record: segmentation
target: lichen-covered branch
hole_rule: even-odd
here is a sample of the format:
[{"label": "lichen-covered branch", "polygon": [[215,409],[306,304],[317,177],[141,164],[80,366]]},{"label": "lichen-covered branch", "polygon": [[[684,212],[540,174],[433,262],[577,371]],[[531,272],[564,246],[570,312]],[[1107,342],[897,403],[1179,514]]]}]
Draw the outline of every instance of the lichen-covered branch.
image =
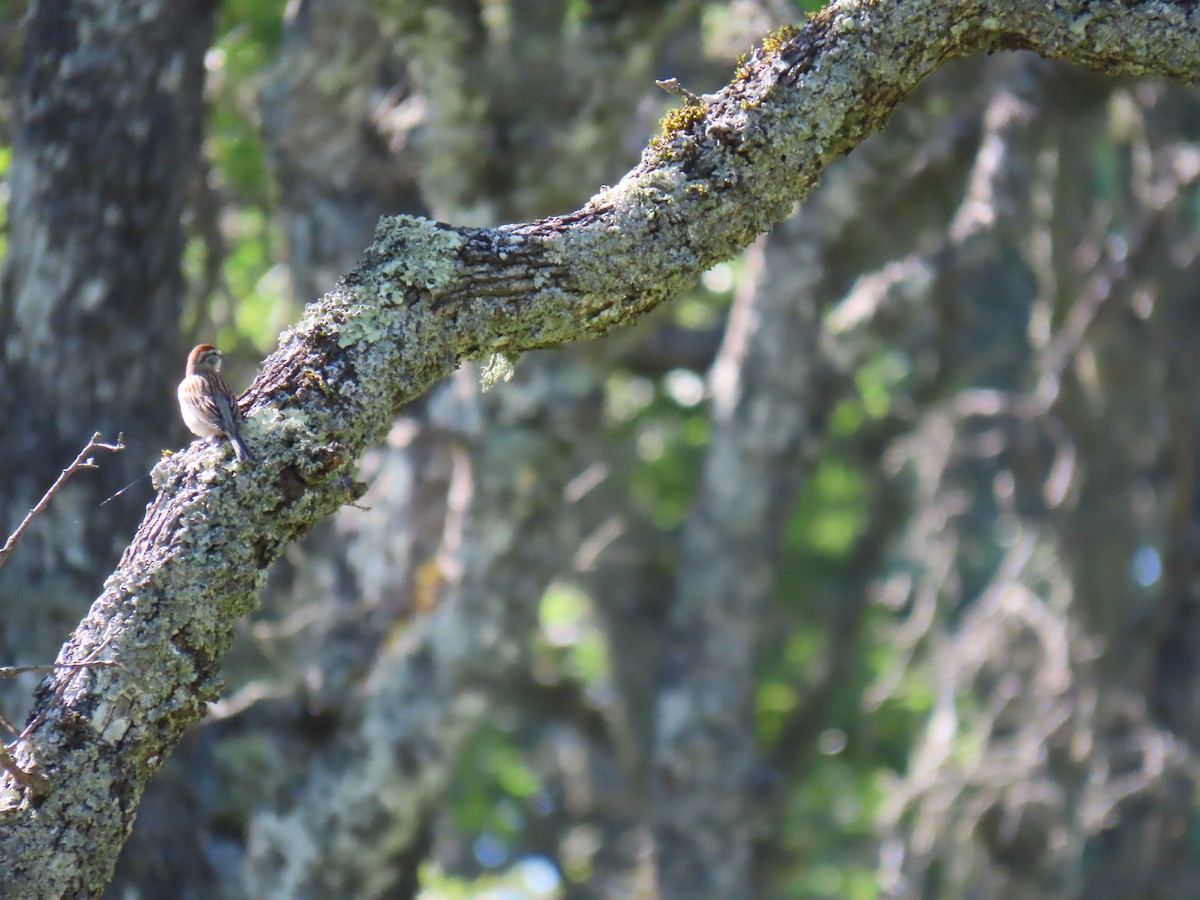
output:
[{"label": "lichen-covered branch", "polygon": [[383,437],[397,409],[465,360],[599,336],[677,294],[714,262],[730,256],[784,215],[812,187],[824,166],[880,126],[923,76],[947,58],[1020,46],[1116,72],[1165,74],[1194,80],[1200,73],[1200,12],[1189,7],[1115,2],[1014,4],[1009,0],[835,3],[794,34],[779,35],[746,63],[726,89],[680,111],[632,173],[571,215],[485,230],[452,228],[412,219],[384,219],[360,266],[286,332],[246,397],[246,436],[261,458],[255,466],[233,465],[221,447],[199,446],[161,462],[155,471],[156,498],[106,588],[60,653],[60,662],[111,661],[117,665],[61,669],[42,686],[34,713],[41,722],[13,750],[18,765],[50,785],[43,793],[5,779],[0,797],[0,895],[57,897],[95,894],[103,887],[147,783],[188,724],[196,720],[219,690],[218,670],[236,619],[251,608],[267,569],[289,543],[330,511],[361,494],[352,472],[360,452]]}]

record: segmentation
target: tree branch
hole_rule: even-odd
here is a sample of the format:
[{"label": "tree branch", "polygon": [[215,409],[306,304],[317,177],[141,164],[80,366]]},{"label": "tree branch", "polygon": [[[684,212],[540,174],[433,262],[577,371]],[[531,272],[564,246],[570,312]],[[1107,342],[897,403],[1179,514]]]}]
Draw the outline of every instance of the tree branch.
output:
[{"label": "tree branch", "polygon": [[831,5],[795,34],[780,36],[746,63],[731,84],[707,101],[669,118],[663,134],[621,182],[569,215],[488,230],[458,229],[409,218],[384,219],[361,265],[286,332],[248,394],[246,433],[263,455],[256,467],[218,465],[225,448],[199,445],[159,463],[153,474],[159,493],[103,592],[62,650],[60,662],[108,659],[122,665],[56,670],[36,697],[35,726],[12,754],[22,771],[34,772],[50,786],[44,798],[5,775],[0,812],[0,895],[50,897],[97,894],[108,878],[147,781],[219,689],[218,670],[236,619],[251,608],[271,563],[318,519],[362,494],[352,472],[361,451],[382,439],[397,409],[462,362],[502,349],[509,353],[602,335],[684,290],[711,264],[735,254],[807,194],[824,166],[876,130],[928,72],[949,58],[998,49],[1029,48],[1113,72],[1169,75],[1194,81],[1200,73],[1200,10],[1161,4],[911,0],[849,0]]},{"label": "tree branch", "polygon": [[102,443],[100,432],[96,432],[68,467],[64,469],[56,480],[24,518],[0,549],[0,567],[4,566],[8,559],[15,550],[16,545],[29,525],[46,507],[54,496],[71,475],[80,470],[98,468],[90,454],[96,450],[106,450],[112,452],[124,451],[123,435],[119,435],[116,444]]}]

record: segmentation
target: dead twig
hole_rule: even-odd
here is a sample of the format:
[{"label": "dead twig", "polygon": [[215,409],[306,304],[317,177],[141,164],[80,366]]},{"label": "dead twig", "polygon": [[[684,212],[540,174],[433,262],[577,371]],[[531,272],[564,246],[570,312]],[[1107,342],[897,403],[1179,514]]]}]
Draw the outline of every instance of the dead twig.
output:
[{"label": "dead twig", "polygon": [[91,661],[15,666],[0,666],[0,678],[13,678],[28,672],[49,672],[62,669],[82,668],[92,666],[110,666],[117,665],[116,661],[108,660]]},{"label": "dead twig", "polygon": [[678,80],[674,78],[662,80],[656,80],[655,83],[659,88],[669,93],[684,99],[687,105],[702,105],[704,102],[704,98],[698,96],[684,88]]},{"label": "dead twig", "polygon": [[51,499],[71,475],[82,469],[93,469],[98,467],[90,453],[96,450],[106,450],[112,452],[119,452],[125,449],[123,434],[119,434],[115,444],[101,442],[101,434],[96,432],[70,465],[62,471],[57,479],[25,517],[14,532],[10,535],[0,550],[0,567],[3,567],[13,552],[17,543],[33,519],[45,509]]}]

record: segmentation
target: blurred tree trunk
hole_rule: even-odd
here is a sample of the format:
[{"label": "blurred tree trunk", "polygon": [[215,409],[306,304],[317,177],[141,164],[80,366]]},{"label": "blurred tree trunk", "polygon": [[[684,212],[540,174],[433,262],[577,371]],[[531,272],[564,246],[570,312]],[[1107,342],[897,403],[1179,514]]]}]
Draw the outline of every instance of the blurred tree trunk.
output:
[{"label": "blurred tree trunk", "polygon": [[[212,36],[215,3],[205,0],[165,4],[137,0],[68,0],[33,3],[25,24],[21,66],[16,78],[14,149],[7,180],[11,191],[7,250],[0,279],[0,535],[7,535],[95,431],[114,441],[123,432],[128,451],[97,459],[102,471],[79,473],[35,523],[0,576],[0,662],[48,663],[126,544],[149,485],[139,484],[120,502],[97,508],[107,496],[147,472],[160,450],[182,434],[167,427],[174,419],[174,386],[181,373],[179,322],[183,293],[180,265],[184,234],[181,217],[201,143],[203,58]],[[16,688],[26,696],[32,683],[22,678]]]},{"label": "blurred tree trunk", "polygon": [[260,96],[265,144],[279,190],[280,210],[287,236],[289,265],[295,297],[305,301],[320,295],[347,269],[370,242],[377,220],[387,214],[428,212],[419,195],[418,162],[412,146],[412,122],[404,122],[403,108],[420,100],[412,92],[412,76],[390,40],[380,40],[387,27],[376,5],[358,0],[307,0],[296,4],[284,24],[282,45]]},{"label": "blurred tree trunk", "polygon": [[766,267],[765,237],[746,254],[749,270],[734,301],[724,343],[711,372],[713,437],[708,447],[692,513],[686,524],[673,604],[669,612],[659,693],[654,757],[653,810],[660,891],[665,898],[749,898],[752,892],[751,852],[771,785],[760,765],[754,743],[753,715],[758,647],[785,526],[830,408],[831,397],[820,371],[818,312],[810,279],[817,267]]}]

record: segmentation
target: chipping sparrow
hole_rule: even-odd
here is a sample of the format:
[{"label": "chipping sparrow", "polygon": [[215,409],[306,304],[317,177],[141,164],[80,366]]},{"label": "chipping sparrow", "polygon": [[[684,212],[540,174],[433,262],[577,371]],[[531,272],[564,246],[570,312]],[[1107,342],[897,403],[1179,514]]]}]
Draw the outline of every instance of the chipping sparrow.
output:
[{"label": "chipping sparrow", "polygon": [[211,345],[202,344],[193,348],[188,357],[185,377],[178,387],[178,397],[183,421],[192,433],[203,438],[223,435],[229,438],[238,460],[251,462],[253,458],[241,437],[239,427],[240,413],[235,397],[219,371],[222,360],[222,353]]}]

